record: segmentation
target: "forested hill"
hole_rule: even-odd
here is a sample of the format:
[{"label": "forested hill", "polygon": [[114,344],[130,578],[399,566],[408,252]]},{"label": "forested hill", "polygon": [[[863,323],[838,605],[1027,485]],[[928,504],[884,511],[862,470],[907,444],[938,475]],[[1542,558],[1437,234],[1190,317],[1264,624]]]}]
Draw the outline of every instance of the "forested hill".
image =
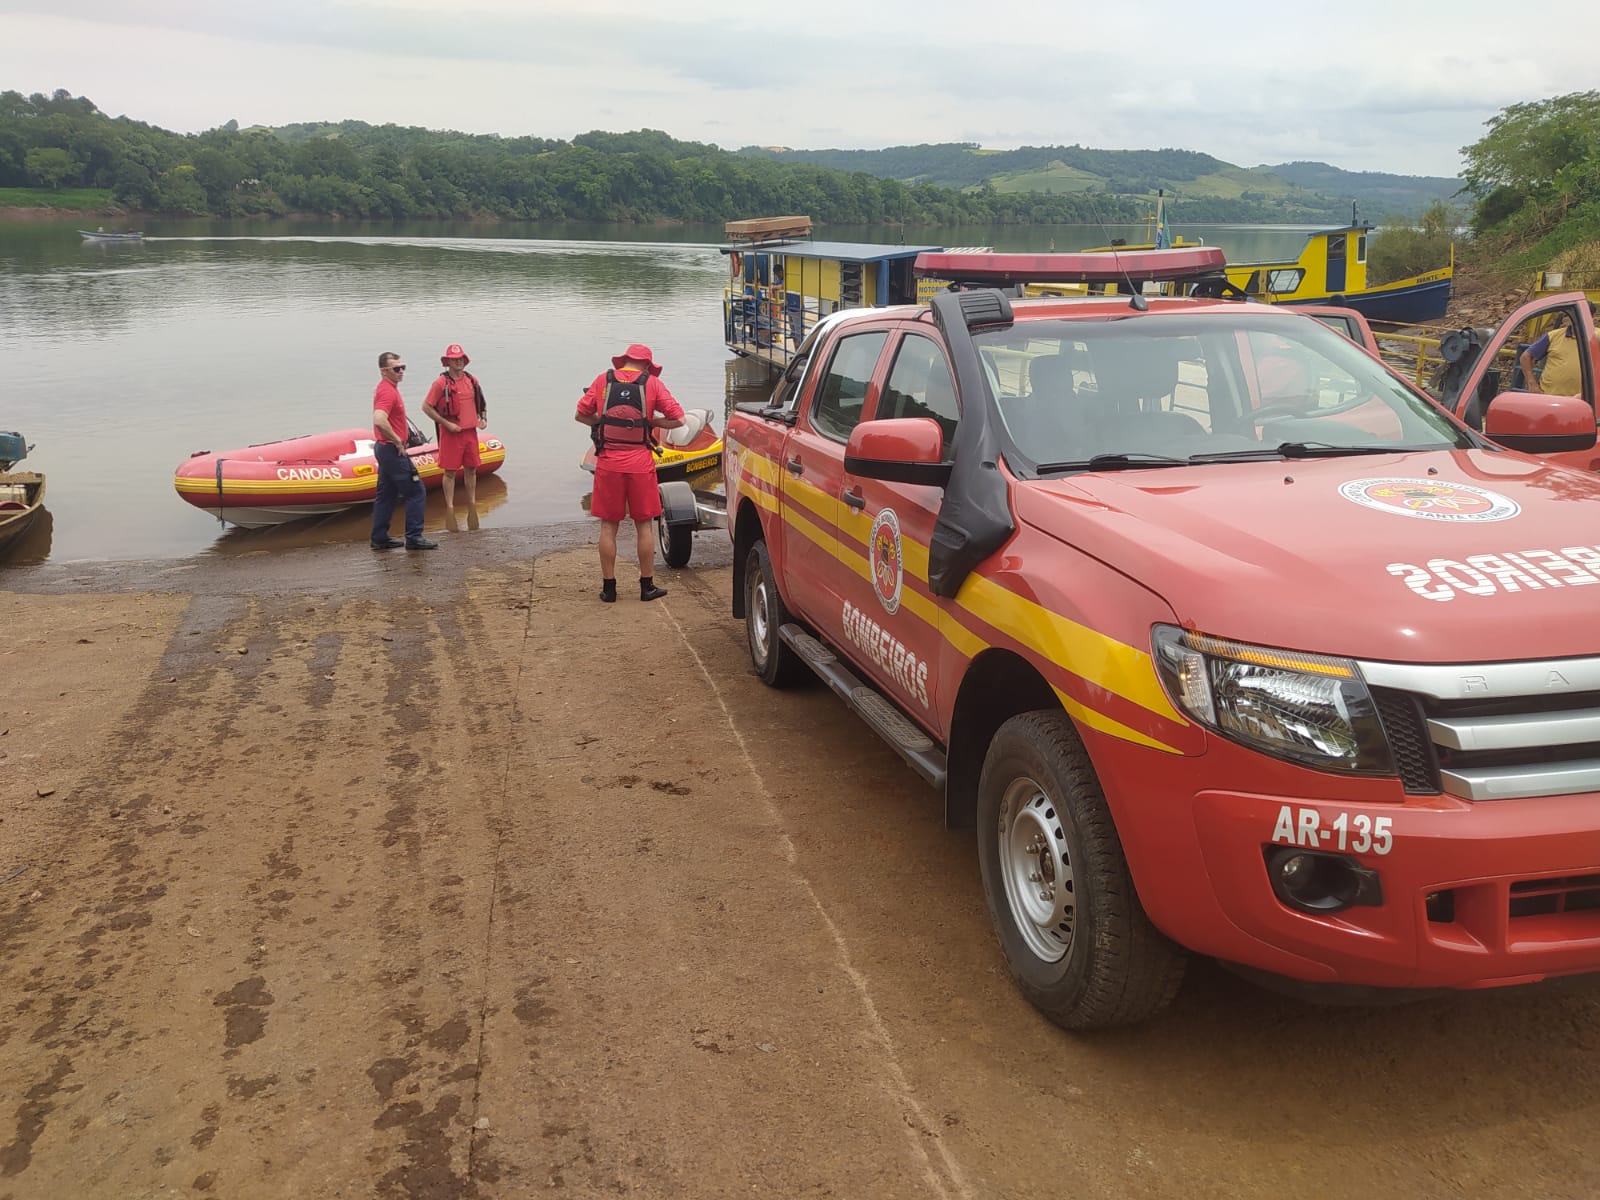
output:
[{"label": "forested hill", "polygon": [[1458,178],[1401,175],[1377,172],[1351,172],[1320,162],[1297,161],[1288,163],[1258,166],[1255,170],[1269,173],[1295,186],[1329,196],[1347,196],[1375,215],[1390,213],[1418,214],[1434,202],[1457,203],[1465,182]]},{"label": "forested hill", "polygon": [[707,144],[679,141],[659,131],[584,134],[569,141],[529,137],[508,138],[358,122],[241,129],[234,120],[198,135],[181,135],[124,117],[107,117],[88,98],[0,91],[0,188],[97,189],[127,209],[157,213],[232,216],[308,213],[370,218],[473,217],[542,220],[721,222],[759,216],[806,212],[822,226],[902,222],[909,227],[974,223],[1057,223],[1140,219],[1149,207],[1144,201],[958,190],[734,154]]},{"label": "forested hill", "polygon": [[[470,217],[719,223],[754,216],[806,213],[821,225],[903,223],[908,226],[1139,221],[1149,213],[1155,191],[1166,189],[1172,221],[1326,221],[1347,217],[1352,194],[1370,218],[1417,212],[1403,177],[1357,175],[1319,164],[1289,163],[1280,174],[1246,170],[1193,150],[1112,151],[1070,146],[987,152],[969,144],[915,146],[876,151],[726,151],[712,144],[677,140],[660,131],[592,132],[568,140],[480,135],[351,121],[240,129],[234,120],[201,134],[185,135],[101,112],[88,98],[0,91],[0,187],[41,190],[96,189],[126,209],[157,213],[229,216],[312,214],[373,218]],[[1364,180],[1372,186],[1356,194],[1346,184]]]},{"label": "forested hill", "polygon": [[1455,196],[1461,180],[1346,171],[1323,163],[1299,162],[1246,169],[1191,150],[1103,150],[1074,145],[988,151],[971,142],[891,147],[883,150],[797,150],[746,146],[739,153],[780,162],[798,162],[899,180],[960,188],[988,188],[1000,194],[1029,193],[1147,196],[1162,188],[1171,200],[1169,216],[1176,220],[1340,220],[1347,216],[1353,200],[1367,217],[1416,216],[1434,202]]}]

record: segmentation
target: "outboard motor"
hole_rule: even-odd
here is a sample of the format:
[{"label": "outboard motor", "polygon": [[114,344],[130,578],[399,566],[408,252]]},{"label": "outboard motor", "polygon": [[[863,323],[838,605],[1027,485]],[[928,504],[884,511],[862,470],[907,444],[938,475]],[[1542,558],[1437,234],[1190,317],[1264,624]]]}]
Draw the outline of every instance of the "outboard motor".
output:
[{"label": "outboard motor", "polygon": [[1461,328],[1444,336],[1440,344],[1440,352],[1445,364],[1435,376],[1431,390],[1445,407],[1453,408],[1465,378],[1472,369],[1493,334],[1493,330],[1487,329]]}]

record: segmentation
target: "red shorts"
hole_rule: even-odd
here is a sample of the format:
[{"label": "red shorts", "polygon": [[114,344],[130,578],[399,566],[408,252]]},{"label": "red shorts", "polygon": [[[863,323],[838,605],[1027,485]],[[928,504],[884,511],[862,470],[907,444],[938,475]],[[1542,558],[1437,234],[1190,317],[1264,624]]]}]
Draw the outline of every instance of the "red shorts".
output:
[{"label": "red shorts", "polygon": [[654,470],[646,472],[620,472],[598,469],[595,475],[590,514],[603,521],[621,522],[625,514],[636,521],[651,520],[661,515],[662,511],[658,482]]},{"label": "red shorts", "polygon": [[454,433],[440,428],[438,460],[442,470],[453,472],[466,467],[476,468],[482,465],[479,444],[479,431],[475,429]]}]

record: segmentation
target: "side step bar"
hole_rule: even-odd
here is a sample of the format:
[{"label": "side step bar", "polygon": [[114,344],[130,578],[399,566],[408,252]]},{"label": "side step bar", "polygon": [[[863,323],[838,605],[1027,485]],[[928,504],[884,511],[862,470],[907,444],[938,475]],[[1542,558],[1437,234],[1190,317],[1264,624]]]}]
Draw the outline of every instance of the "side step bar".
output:
[{"label": "side step bar", "polygon": [[900,712],[892,702],[860,678],[825,645],[797,624],[790,623],[779,627],[778,636],[886,742],[927,782],[943,791],[947,774],[947,758],[924,732]]}]

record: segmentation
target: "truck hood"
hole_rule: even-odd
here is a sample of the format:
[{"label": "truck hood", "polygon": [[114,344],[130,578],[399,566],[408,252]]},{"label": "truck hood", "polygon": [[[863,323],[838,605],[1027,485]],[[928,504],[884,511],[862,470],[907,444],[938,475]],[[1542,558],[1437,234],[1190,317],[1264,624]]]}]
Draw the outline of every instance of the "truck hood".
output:
[{"label": "truck hood", "polygon": [[1014,494],[1018,520],[1094,556],[1160,595],[1184,625],[1215,635],[1286,648],[1403,662],[1470,662],[1600,654],[1600,479],[1510,453],[1464,450],[1111,472],[1019,483]]}]

